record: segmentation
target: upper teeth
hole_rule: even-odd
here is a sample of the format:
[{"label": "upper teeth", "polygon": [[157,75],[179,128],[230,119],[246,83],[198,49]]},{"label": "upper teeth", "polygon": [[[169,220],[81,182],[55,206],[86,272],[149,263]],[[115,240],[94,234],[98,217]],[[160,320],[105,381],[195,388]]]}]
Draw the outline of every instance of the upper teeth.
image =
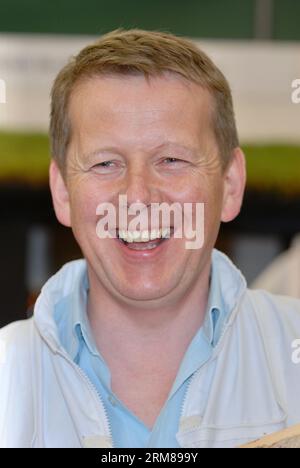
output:
[{"label": "upper teeth", "polygon": [[170,232],[171,232],[170,228],[162,228],[164,229],[160,229],[148,231],[133,231],[119,230],[119,238],[120,238],[127,242],[145,242],[159,238],[166,238],[170,237]]}]

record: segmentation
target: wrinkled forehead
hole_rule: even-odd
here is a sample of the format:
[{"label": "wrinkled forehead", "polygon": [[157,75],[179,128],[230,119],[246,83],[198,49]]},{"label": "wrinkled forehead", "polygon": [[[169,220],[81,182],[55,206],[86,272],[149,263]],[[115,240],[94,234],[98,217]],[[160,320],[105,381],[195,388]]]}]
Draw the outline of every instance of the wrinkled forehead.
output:
[{"label": "wrinkled forehead", "polygon": [[94,76],[84,79],[77,83],[72,92],[69,103],[69,115],[73,137],[81,139],[94,138],[112,138],[116,140],[123,139],[136,141],[140,140],[152,144],[161,139],[167,138],[173,140],[175,136],[180,139],[189,139],[202,141],[213,138],[212,118],[214,110],[213,99],[208,90],[175,74],[151,77],[147,79],[142,75],[110,75]]}]

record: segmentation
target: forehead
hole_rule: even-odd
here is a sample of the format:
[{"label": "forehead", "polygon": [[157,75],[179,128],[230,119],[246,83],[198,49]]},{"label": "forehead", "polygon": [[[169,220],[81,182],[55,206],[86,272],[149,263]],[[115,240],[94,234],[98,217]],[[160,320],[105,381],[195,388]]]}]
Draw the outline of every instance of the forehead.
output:
[{"label": "forehead", "polygon": [[69,105],[69,116],[71,120],[72,133],[79,138],[112,137],[116,140],[121,139],[149,141],[150,144],[165,138],[174,139],[174,134],[180,139],[188,139],[207,138],[212,132],[212,115],[213,101],[210,93],[199,85],[188,81],[174,74],[166,74],[162,76],[151,77],[147,80],[143,75],[134,76],[126,75],[95,76],[85,79],[76,85],[71,94]]}]

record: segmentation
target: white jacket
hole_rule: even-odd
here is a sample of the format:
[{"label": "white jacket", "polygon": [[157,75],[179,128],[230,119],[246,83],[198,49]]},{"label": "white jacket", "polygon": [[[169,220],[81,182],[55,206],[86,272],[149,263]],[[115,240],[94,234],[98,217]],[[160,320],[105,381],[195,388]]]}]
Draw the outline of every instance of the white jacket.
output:
[{"label": "white jacket", "polygon": [[[292,343],[300,337],[300,301],[286,297],[277,297],[265,292],[248,290],[241,274],[224,255],[215,251],[218,256],[221,274],[230,278],[230,286],[223,292],[226,302],[232,304],[232,311],[222,336],[211,357],[193,376],[185,397],[177,439],[181,447],[234,447],[300,422],[300,365],[292,362]],[[45,284],[37,301],[33,318],[11,324],[0,331],[0,447],[112,447],[111,429],[101,397],[80,368],[72,361],[59,342],[53,314],[54,304],[64,296],[71,293],[75,278],[87,267],[84,259],[67,264]],[[206,396],[201,393],[208,378],[211,388]]]}]

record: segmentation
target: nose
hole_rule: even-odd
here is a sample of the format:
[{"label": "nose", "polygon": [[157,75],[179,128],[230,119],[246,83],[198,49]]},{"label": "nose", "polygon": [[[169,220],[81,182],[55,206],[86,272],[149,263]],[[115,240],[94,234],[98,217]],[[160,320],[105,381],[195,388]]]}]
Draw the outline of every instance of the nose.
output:
[{"label": "nose", "polygon": [[151,175],[150,169],[145,166],[141,166],[137,167],[128,168],[126,176],[125,183],[123,188],[122,193],[127,196],[127,202],[129,206],[133,203],[140,203],[145,205],[148,207],[153,202],[158,201],[158,191],[154,179],[153,175]]}]

